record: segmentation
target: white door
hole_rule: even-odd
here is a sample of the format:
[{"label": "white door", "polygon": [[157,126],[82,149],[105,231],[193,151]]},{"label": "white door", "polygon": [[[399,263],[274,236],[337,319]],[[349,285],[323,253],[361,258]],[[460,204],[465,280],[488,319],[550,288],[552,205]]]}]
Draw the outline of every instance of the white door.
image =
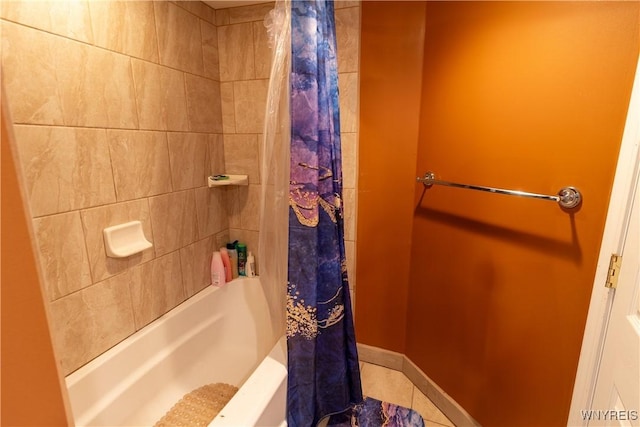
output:
[{"label": "white door", "polygon": [[640,426],[640,192],[636,183],[629,224],[624,241],[617,288],[615,292],[603,353],[597,380],[593,404],[589,412],[583,414],[589,421],[589,426]]},{"label": "white door", "polygon": [[[568,427],[605,425],[640,426],[640,237],[640,206],[638,185],[640,181],[640,59],[637,65],[618,161],[592,293],[568,420]],[[613,252],[623,255],[617,290],[612,290],[604,287],[609,265],[609,257]]]}]

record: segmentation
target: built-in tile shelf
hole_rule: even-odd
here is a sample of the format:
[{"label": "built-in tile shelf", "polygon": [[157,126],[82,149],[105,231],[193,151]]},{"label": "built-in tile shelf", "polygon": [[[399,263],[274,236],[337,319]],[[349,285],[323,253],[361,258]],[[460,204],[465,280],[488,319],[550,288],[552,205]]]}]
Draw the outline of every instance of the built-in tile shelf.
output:
[{"label": "built-in tile shelf", "polygon": [[228,175],[214,175],[208,177],[208,187],[212,188],[213,187],[225,186],[234,185],[248,185],[248,175]]}]

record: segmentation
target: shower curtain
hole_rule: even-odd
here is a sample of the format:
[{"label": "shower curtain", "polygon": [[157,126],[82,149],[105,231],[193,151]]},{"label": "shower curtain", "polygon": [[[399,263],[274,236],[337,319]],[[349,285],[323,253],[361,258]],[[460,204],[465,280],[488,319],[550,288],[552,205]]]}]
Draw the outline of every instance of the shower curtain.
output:
[{"label": "shower curtain", "polygon": [[360,377],[345,258],[344,239],[340,129],[334,13],[332,1],[316,0],[303,0],[291,2],[291,58],[290,93],[291,138],[290,157],[288,281],[287,309],[288,381],[287,418],[289,427],[306,427],[314,425],[325,416],[346,411],[362,401]]},{"label": "shower curtain", "polygon": [[286,300],[288,268],[288,235],[290,127],[289,102],[289,88],[291,39],[290,35],[291,23],[290,0],[279,0],[265,18],[265,25],[272,53],[272,58],[267,98],[262,146],[259,258],[260,264],[259,269],[260,281],[269,305],[275,341],[283,336],[286,328]]}]

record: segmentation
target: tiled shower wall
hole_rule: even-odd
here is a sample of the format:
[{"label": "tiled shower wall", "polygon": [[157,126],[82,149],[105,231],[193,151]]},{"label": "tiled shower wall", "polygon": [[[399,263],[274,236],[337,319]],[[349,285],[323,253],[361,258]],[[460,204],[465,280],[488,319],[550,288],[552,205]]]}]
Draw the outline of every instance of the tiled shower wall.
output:
[{"label": "tiled shower wall", "polygon": [[225,163],[227,174],[245,174],[249,176],[249,185],[228,189],[228,202],[230,234],[233,240],[239,240],[247,244],[249,250],[255,253],[259,269],[260,260],[257,256],[259,229],[261,163],[260,150],[269,80],[271,59],[271,53],[263,20],[266,14],[275,7],[273,3],[216,10],[216,23],[218,27],[218,38],[220,69],[222,118],[224,137],[224,152],[228,159]]},{"label": "tiled shower wall", "polygon": [[[259,231],[259,221],[261,146],[265,107],[268,90],[271,60],[267,31],[264,25],[264,17],[274,6],[273,2],[257,5],[216,10],[216,21],[218,32],[224,149],[227,174],[249,174],[249,186],[229,189],[229,222],[231,238],[247,242],[249,249],[257,250]],[[346,251],[352,294],[355,289],[355,225],[358,128],[358,75],[359,59],[360,3],[356,1],[337,1],[335,14],[338,49],[338,61],[341,104],[341,117]]]},{"label": "tiled shower wall", "polygon": [[[200,2],[4,2],[0,4],[3,79],[12,114],[49,299],[53,336],[66,375],[209,285],[208,262],[211,252],[231,238],[245,241],[251,250],[257,251],[259,228],[258,222],[260,146],[270,58],[263,18],[273,4],[214,10]],[[354,287],[357,125],[357,95],[360,11],[359,2],[340,2],[336,9],[342,118],[347,252],[351,282]],[[105,257],[102,228],[131,220],[141,220],[146,235],[155,247],[123,260]],[[213,189],[206,188],[206,175],[219,172],[249,174],[249,187]]]},{"label": "tiled shower wall", "polygon": [[[214,10],[199,2],[1,2],[3,79],[12,115],[19,152],[32,213],[50,307],[53,336],[66,375],[210,284],[206,263],[211,251],[228,237],[228,222],[224,190],[206,188],[206,177],[211,171],[224,169],[217,41]],[[101,233],[104,227],[138,219],[155,247],[125,259],[107,258]]]},{"label": "tiled shower wall", "polygon": [[343,176],[343,189],[345,224],[345,243],[348,273],[350,281],[352,301],[355,305],[356,271],[355,267],[357,190],[357,156],[359,144],[358,124],[359,112],[359,69],[360,47],[360,17],[361,13],[359,1],[337,1],[335,10],[339,80],[342,146]]}]

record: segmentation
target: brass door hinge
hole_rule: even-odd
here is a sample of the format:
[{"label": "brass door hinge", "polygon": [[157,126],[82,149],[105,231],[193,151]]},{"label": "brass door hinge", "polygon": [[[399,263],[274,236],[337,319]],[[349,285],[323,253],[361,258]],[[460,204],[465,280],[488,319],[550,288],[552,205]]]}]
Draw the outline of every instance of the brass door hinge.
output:
[{"label": "brass door hinge", "polygon": [[614,254],[612,254],[610,259],[610,263],[609,267],[606,281],[605,286],[607,288],[611,288],[616,289],[617,287],[618,277],[620,273],[620,269],[622,261],[622,256]]}]

